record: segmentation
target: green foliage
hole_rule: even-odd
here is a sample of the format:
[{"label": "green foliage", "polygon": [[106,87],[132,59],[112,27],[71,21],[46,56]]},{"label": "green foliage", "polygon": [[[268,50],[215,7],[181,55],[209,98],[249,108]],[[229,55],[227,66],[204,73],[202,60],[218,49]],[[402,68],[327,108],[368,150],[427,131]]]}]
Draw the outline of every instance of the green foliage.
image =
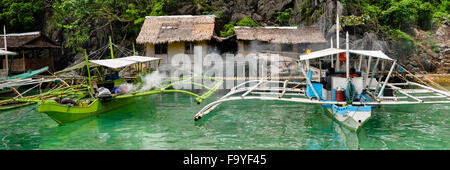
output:
[{"label": "green foliage", "polygon": [[2,0],[0,3],[0,20],[7,22],[12,29],[19,32],[26,31],[34,31],[41,28],[36,28],[36,26],[42,25],[37,23],[43,18],[42,12],[43,14],[46,3],[47,5],[47,0]]},{"label": "green foliage", "polygon": [[425,30],[429,30],[432,28],[432,24],[433,14],[435,10],[434,6],[429,3],[430,2],[426,2],[422,4],[421,3],[418,9],[418,24],[421,28]]},{"label": "green foliage", "polygon": [[161,16],[166,15],[163,10],[163,8],[165,4],[166,0],[153,0],[153,5],[152,10],[150,14],[150,16]]},{"label": "green foliage", "polygon": [[383,20],[385,25],[390,25],[391,27],[399,29],[403,31],[410,31],[407,29],[410,29],[417,20],[418,16],[418,9],[420,5],[420,0],[402,0],[398,2],[392,1],[391,3],[391,7],[384,11],[382,13]]},{"label": "green foliage", "polygon": [[236,23],[232,21],[231,20],[228,24],[224,25],[224,31],[220,31],[220,36],[222,37],[226,37],[230,36],[234,34],[234,26],[242,26],[255,27],[259,26],[251,19],[252,18],[246,17]]},{"label": "green foliage", "polygon": [[384,25],[388,25],[394,28],[400,29],[403,31],[408,31],[412,28],[417,26],[424,30],[428,30],[433,29],[432,20],[438,21],[439,19],[444,17],[448,17],[448,9],[450,4],[448,0],[433,0],[426,2],[419,0],[402,0],[398,1],[391,1],[388,6],[386,10],[382,11],[381,19]]},{"label": "green foliage", "polygon": [[436,7],[436,9],[432,16],[433,19],[436,23],[441,24],[441,21],[440,21],[442,18],[446,18],[448,21],[450,18],[449,19],[450,7],[450,1],[448,0],[442,0],[442,2],[437,4],[435,3],[432,5]]},{"label": "green foliage", "polygon": [[356,26],[363,25],[367,22],[366,21],[370,20],[370,16],[366,14],[361,15],[363,16],[353,16],[355,15],[347,16],[341,16],[340,19],[343,27],[344,26]]},{"label": "green foliage", "polygon": [[55,13],[54,18],[58,24],[58,27],[65,30],[68,41],[66,44],[66,47],[73,47],[77,50],[81,50],[81,44],[86,42],[89,38],[90,28],[90,22],[91,18],[96,18],[100,15],[97,9],[101,7],[102,2],[98,1],[78,0],[68,0],[59,2],[53,4],[53,8],[55,9]]},{"label": "green foliage", "polygon": [[394,41],[393,46],[394,44],[395,49],[400,57],[405,56],[407,56],[413,53],[415,48],[415,40],[410,36],[406,33],[398,29],[394,29],[396,30],[389,30],[389,38],[393,40]]},{"label": "green foliage", "polygon": [[256,27],[259,25],[255,23],[251,18],[247,17],[246,17],[242,19],[235,24],[238,26],[245,26],[252,27]]},{"label": "green foliage", "polygon": [[323,3],[320,3],[320,5],[317,5],[316,3],[309,0],[306,0],[302,3],[298,4],[298,9],[299,9],[298,13],[300,16],[301,21],[305,23],[307,25],[312,24],[318,21],[318,18],[322,15],[323,11]]},{"label": "green foliage", "polygon": [[[158,16],[170,14],[177,14],[177,10],[180,6],[179,0],[149,0],[145,1],[127,0],[58,0],[54,1],[48,0],[1,0],[0,5],[0,22],[7,24],[8,29],[17,32],[42,30],[45,24],[46,29],[53,31],[57,28],[62,30],[65,38],[65,46],[75,50],[89,47],[88,43],[93,36],[100,42],[105,40],[105,35],[113,35],[113,42],[118,40],[129,41],[137,36],[146,16]],[[341,19],[342,25],[354,27],[355,32],[360,33],[373,31],[377,33],[383,33],[388,37],[392,39],[399,45],[404,45],[405,49],[414,46],[414,40],[406,33],[410,33],[413,28],[419,28],[425,30],[434,30],[445,18],[449,19],[450,0],[340,0],[344,8],[344,15]],[[214,14],[221,25],[227,23],[219,34],[223,37],[234,35],[234,25],[252,27],[259,26],[252,19],[247,17],[236,23],[228,21],[230,14],[212,5],[212,0],[193,0],[197,13],[204,14]],[[275,13],[276,25],[291,25],[290,18],[294,13],[299,15],[302,22],[307,25],[315,23],[323,11],[322,3],[316,4],[311,0],[305,0],[298,4],[299,11],[295,11],[291,7]],[[50,19],[46,19],[43,24],[46,14],[54,15]]]},{"label": "green foliage", "polygon": [[53,19],[58,23],[58,27],[64,30],[65,37],[67,38],[65,46],[74,49],[73,53],[82,49],[86,44],[94,33],[100,30],[110,29],[109,35],[114,35],[114,29],[111,27],[119,27],[120,34],[115,34],[123,40],[127,34],[136,35],[138,34],[146,15],[157,16],[166,15],[163,9],[168,0],[136,1],[128,0],[121,1],[109,0],[63,0],[65,1],[54,2],[52,6],[56,10]]},{"label": "green foliage", "polygon": [[212,14],[216,11],[216,7],[212,6],[209,1],[205,0],[194,0],[194,3],[198,5],[199,5],[200,8],[198,9],[200,10],[202,15],[207,15]]},{"label": "green foliage", "polygon": [[236,23],[231,21],[231,22],[225,25],[224,26],[224,30],[226,31],[220,31],[221,38],[222,37],[226,37],[230,36],[234,34],[234,27]]},{"label": "green foliage", "polygon": [[439,53],[440,51],[438,44],[436,41],[437,40],[431,39],[426,39],[422,41],[422,44],[426,45],[426,46],[434,51],[434,52]]},{"label": "green foliage", "polygon": [[285,10],[280,12],[277,12],[277,18],[278,22],[282,25],[290,25],[290,17],[293,11],[293,9],[291,8],[289,8]]}]

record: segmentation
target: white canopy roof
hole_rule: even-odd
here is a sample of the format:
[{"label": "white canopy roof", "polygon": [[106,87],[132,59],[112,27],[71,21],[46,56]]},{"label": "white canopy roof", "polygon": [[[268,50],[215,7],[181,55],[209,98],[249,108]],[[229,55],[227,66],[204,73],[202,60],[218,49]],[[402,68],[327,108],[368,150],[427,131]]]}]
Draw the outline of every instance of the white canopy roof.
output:
[{"label": "white canopy roof", "polygon": [[[300,57],[300,61],[311,59],[319,58],[323,57],[327,57],[334,54],[338,54],[344,52],[346,52],[346,50],[342,49],[333,48],[330,48],[326,49],[309,53],[310,54],[302,55]],[[386,55],[381,51],[361,50],[349,50],[349,53],[357,54],[361,55],[370,56],[383,59],[390,60],[394,60],[392,59]]]},{"label": "white canopy roof", "polygon": [[[91,60],[89,60],[89,67],[102,66],[103,66],[116,69],[119,68],[125,67],[130,65],[138,63],[156,61],[161,59],[159,58],[152,57],[138,56],[131,56],[127,57],[111,59]],[[58,74],[74,70],[83,68],[86,64],[84,61],[74,66],[65,69],[61,71],[56,72],[55,74]]]},{"label": "white canopy roof", "polygon": [[379,51],[363,50],[349,50],[350,53],[358,54],[366,56],[370,56],[382,59],[390,60],[394,60],[393,59],[384,54],[382,51],[378,50]]},{"label": "white canopy roof", "polygon": [[105,59],[101,60],[89,60],[90,63],[94,63],[103,66],[116,69],[119,68],[123,67],[137,63],[136,61],[125,60],[119,59]]},{"label": "white canopy roof", "polygon": [[17,55],[17,53],[4,50],[1,50],[0,48],[0,55]]},{"label": "white canopy roof", "polygon": [[161,60],[160,58],[153,57],[137,56],[131,56],[127,57],[119,58],[117,59],[126,60],[138,62],[148,62],[152,61]]},{"label": "white canopy roof", "polygon": [[309,54],[304,55],[300,55],[300,59],[301,61],[304,60],[313,59],[323,57],[329,56],[334,54],[338,54],[342,52],[345,52],[345,50],[334,48],[330,48],[322,50],[321,50],[309,53]]}]

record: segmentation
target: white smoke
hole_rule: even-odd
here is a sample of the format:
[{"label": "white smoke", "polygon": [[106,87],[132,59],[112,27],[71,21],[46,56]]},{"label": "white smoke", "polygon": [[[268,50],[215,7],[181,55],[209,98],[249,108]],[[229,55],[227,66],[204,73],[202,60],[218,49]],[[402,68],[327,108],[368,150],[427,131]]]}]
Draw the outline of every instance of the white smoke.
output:
[{"label": "white smoke", "polygon": [[160,88],[163,86],[163,80],[164,80],[166,76],[158,71],[155,71],[150,74],[147,74],[141,77],[142,82],[138,84],[134,84],[125,82],[123,83],[118,87],[122,93],[142,92]]},{"label": "white smoke", "polygon": [[161,88],[163,85],[163,81],[166,77],[165,74],[161,74],[159,71],[155,71],[150,74],[144,75],[146,76],[141,76],[142,84],[138,90],[141,92],[147,91],[152,89]]}]

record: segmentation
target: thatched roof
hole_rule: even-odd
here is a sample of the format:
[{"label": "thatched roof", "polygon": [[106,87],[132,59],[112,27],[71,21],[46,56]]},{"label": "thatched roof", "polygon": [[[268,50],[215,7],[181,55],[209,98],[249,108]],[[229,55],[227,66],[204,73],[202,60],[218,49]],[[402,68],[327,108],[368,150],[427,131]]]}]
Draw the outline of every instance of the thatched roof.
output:
[{"label": "thatched roof", "polygon": [[284,43],[288,44],[307,43],[325,43],[326,41],[319,28],[315,27],[247,27],[235,26],[234,30],[238,40],[254,40],[263,41],[271,43]]},{"label": "thatched roof", "polygon": [[[28,32],[26,33],[20,33],[6,34],[7,47],[8,49],[29,48],[60,48],[56,43],[48,38],[44,35],[39,32]],[[4,48],[4,36],[0,34],[0,47]]]},{"label": "thatched roof", "polygon": [[210,40],[214,33],[215,15],[201,15],[197,16],[187,15],[179,15],[177,16],[147,16],[139,34],[136,40],[138,44],[150,43],[151,44],[170,43],[182,41],[197,41]]}]

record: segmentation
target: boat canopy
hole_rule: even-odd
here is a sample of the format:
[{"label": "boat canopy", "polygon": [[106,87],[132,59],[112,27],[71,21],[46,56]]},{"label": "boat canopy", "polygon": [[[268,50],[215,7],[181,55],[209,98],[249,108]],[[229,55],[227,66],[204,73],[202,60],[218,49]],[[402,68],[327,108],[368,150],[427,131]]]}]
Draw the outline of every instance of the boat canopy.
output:
[{"label": "boat canopy", "polygon": [[0,49],[0,55],[17,55],[17,53],[9,51],[3,50]]},{"label": "boat canopy", "polygon": [[[140,63],[155,61],[160,60],[160,58],[151,57],[137,56],[130,56],[128,57],[119,58],[111,59],[91,60],[89,60],[89,67],[103,66],[106,67],[115,69],[124,67],[135,64]],[[75,65],[71,67],[55,73],[55,74],[59,74],[83,68],[86,64],[85,62],[81,62],[81,63]]]},{"label": "boat canopy", "polygon": [[161,60],[161,58],[152,57],[138,56],[131,56],[127,57],[120,58],[118,59],[125,60],[134,61],[142,63],[143,62],[147,62]]},{"label": "boat canopy", "polygon": [[[343,49],[331,48],[327,48],[329,49],[326,49],[309,53],[310,54],[302,55],[300,57],[300,61],[318,58],[325,57],[327,57],[331,55],[342,53],[347,51]],[[390,60],[394,60],[393,59],[384,54],[382,51],[364,50],[349,50],[349,54],[350,53],[361,55],[370,56],[382,59]]]},{"label": "boat canopy", "polygon": [[115,69],[125,67],[134,64],[138,63],[135,61],[128,60],[124,60],[117,58],[119,59],[112,59],[94,60],[89,60],[89,63],[95,63],[95,64],[111,68]]},{"label": "boat canopy", "polygon": [[34,76],[43,72],[47,71],[50,68],[48,66],[41,68],[41,69],[29,71],[28,72],[13,76],[5,78],[0,79],[1,80],[6,80],[21,79],[25,79],[30,78]]}]

